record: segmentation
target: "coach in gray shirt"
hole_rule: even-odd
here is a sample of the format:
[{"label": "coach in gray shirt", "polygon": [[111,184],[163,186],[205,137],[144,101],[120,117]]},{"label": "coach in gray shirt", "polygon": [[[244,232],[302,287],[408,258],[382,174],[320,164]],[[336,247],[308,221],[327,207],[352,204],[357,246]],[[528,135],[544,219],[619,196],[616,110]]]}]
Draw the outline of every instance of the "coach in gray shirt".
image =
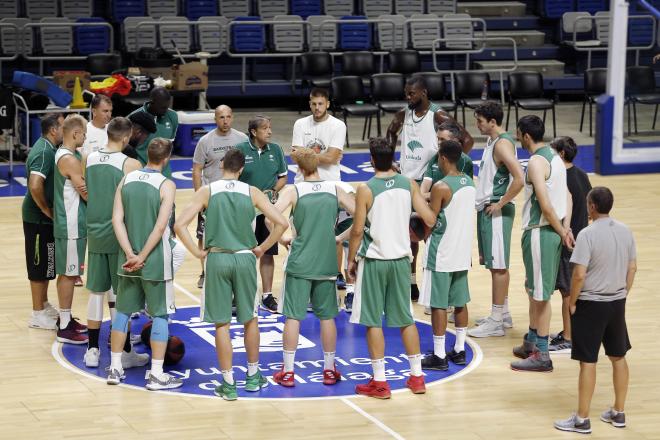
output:
[{"label": "coach in gray shirt", "polygon": [[[196,192],[203,185],[207,185],[222,178],[222,169],[221,164],[226,152],[243,142],[247,141],[247,136],[243,133],[232,128],[233,112],[229,106],[221,105],[215,109],[215,120],[217,128],[204,135],[198,142],[195,149],[193,159],[193,185]],[[201,249],[203,244],[204,220],[203,216],[199,214],[197,232],[198,244]],[[202,288],[204,280],[204,261],[202,258],[202,272],[198,280],[198,287]]]},{"label": "coach in gray shirt", "polygon": [[632,233],[628,227],[608,216],[613,204],[613,193],[606,187],[595,187],[587,195],[587,205],[589,216],[594,222],[579,233],[570,261],[574,265],[571,283],[570,310],[573,333],[571,358],[580,361],[578,410],[567,419],[556,421],[554,426],[560,430],[587,433],[591,432],[589,412],[596,381],[596,366],[601,343],[612,364],[615,398],[613,406],[601,414],[601,420],[616,427],[625,427],[624,405],[627,393],[629,373],[625,355],[631,347],[626,326],[625,315],[626,298],[632,286],[636,270],[636,247]]}]

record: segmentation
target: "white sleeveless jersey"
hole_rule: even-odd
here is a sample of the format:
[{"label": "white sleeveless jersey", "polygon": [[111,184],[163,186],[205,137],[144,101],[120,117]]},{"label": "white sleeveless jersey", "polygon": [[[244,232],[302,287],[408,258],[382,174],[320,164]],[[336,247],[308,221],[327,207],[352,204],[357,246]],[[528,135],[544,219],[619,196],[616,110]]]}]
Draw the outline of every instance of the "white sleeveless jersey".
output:
[{"label": "white sleeveless jersey", "polygon": [[[566,216],[567,210],[567,197],[568,193],[566,169],[560,156],[550,147],[546,145],[535,152],[532,156],[542,156],[550,165],[550,176],[546,179],[545,184],[551,204],[560,222]],[[533,186],[527,176],[528,169],[525,170],[525,202],[523,208],[523,214],[522,225],[523,229],[530,229],[550,224],[542,212]]]},{"label": "white sleeveless jersey", "polygon": [[431,103],[429,109],[423,117],[419,118],[414,114],[414,110],[406,108],[403,128],[401,134],[401,151],[400,160],[401,172],[404,176],[418,181],[422,179],[426,170],[429,161],[433,160],[438,151],[438,146],[435,125],[434,114],[441,108],[435,104]]},{"label": "white sleeveless jersey", "polygon": [[482,158],[479,168],[479,177],[477,185],[476,200],[476,207],[477,211],[483,210],[487,204],[497,203],[506,192],[510,186],[513,180],[508,169],[505,165],[497,166],[494,159],[494,148],[496,143],[501,139],[509,141],[515,157],[517,158],[517,153],[514,139],[510,134],[505,132],[494,139],[489,138],[483,151]]}]

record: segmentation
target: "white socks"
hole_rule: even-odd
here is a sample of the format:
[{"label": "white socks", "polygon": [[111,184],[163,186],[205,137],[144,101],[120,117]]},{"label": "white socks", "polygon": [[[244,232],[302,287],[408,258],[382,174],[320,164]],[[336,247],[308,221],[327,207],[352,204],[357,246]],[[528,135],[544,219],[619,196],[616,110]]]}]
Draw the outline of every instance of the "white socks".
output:
[{"label": "white socks", "polygon": [[122,371],[123,369],[121,361],[121,357],[122,353],[121,352],[115,353],[116,352],[111,352],[111,362],[110,369],[113,370]]},{"label": "white socks", "polygon": [[411,376],[421,376],[422,374],[422,369],[421,365],[422,355],[420,354],[417,354],[413,355],[407,356],[410,364],[410,372]]},{"label": "white socks", "polygon": [[439,336],[433,335],[434,354],[443,360],[446,356],[445,343],[446,336],[444,335]]},{"label": "white socks", "polygon": [[267,296],[272,295],[272,292],[263,292],[262,297],[262,298],[266,298]]},{"label": "white socks", "polygon": [[247,365],[247,374],[248,376],[252,376],[256,374],[258,371],[259,364],[258,362],[252,363],[248,362]]},{"label": "white socks", "polygon": [[454,347],[454,351],[457,353],[464,351],[465,341],[467,329],[467,327],[456,327],[455,329],[456,335],[456,339]]},{"label": "white socks", "polygon": [[354,293],[354,284],[348,284],[347,282],[346,287],[346,294],[350,293]]},{"label": "white socks", "polygon": [[295,351],[296,350],[292,351],[283,350],[283,369],[285,372],[289,372],[293,371],[294,367],[295,355]]},{"label": "white socks", "polygon": [[[382,382],[386,380],[385,375],[385,364],[384,358],[379,359],[371,359],[373,371],[373,380]],[[421,364],[420,367],[421,369]]]},{"label": "white socks", "polygon": [[71,319],[71,309],[60,309],[59,315],[60,319],[60,323],[59,325],[60,329],[65,329],[68,325]]},{"label": "white socks", "polygon": [[491,317],[494,321],[501,322],[503,319],[503,313],[504,307],[505,306],[501,305],[492,304],[491,313]]},{"label": "white socks", "polygon": [[159,360],[155,359],[152,358],[151,367],[150,373],[156,377],[160,377],[163,373],[163,367],[164,361],[163,359]]},{"label": "white socks", "polygon": [[227,384],[232,385],[234,384],[233,371],[234,370],[223,370],[221,371],[223,378],[223,379]]},{"label": "white socks", "polygon": [[508,300],[508,296],[506,296],[504,301],[503,310],[503,315],[509,315],[510,313]]},{"label": "white socks", "polygon": [[[324,370],[329,370],[334,371],[335,368],[334,363],[335,356],[335,352],[324,352]],[[286,370],[289,371],[291,370]]]}]

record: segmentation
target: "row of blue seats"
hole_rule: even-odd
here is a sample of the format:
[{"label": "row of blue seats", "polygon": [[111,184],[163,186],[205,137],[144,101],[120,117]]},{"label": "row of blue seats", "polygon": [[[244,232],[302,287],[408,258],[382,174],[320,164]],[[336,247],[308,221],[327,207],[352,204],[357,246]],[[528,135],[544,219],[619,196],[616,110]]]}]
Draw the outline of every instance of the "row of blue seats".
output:
[{"label": "row of blue seats", "polygon": [[608,9],[609,1],[605,0],[543,0],[541,7],[541,15],[546,18],[551,18],[558,19],[562,17],[564,13],[578,11],[588,12],[591,14]]}]

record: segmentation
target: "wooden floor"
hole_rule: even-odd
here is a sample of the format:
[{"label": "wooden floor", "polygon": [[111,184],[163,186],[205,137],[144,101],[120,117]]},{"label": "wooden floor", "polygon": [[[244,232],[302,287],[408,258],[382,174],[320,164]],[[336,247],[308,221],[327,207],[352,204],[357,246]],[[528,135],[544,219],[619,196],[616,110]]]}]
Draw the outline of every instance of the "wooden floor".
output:
[{"label": "wooden floor", "polygon": [[[283,439],[346,438],[352,436],[362,439],[380,438],[527,439],[566,438],[577,435],[557,432],[552,426],[553,419],[566,417],[575,407],[578,365],[566,355],[553,356],[555,371],[551,374],[516,373],[509,369],[512,346],[518,343],[526,329],[527,300],[522,288],[523,272],[519,240],[520,203],[512,246],[511,306],[515,327],[505,337],[478,341],[485,358],[476,370],[457,380],[431,387],[425,396],[398,392],[389,402],[360,398],[336,400],[264,402],[248,401],[226,402],[222,400],[167,396],[106,385],[66,370],[53,359],[51,352],[54,334],[48,331],[28,329],[26,324],[31,305],[24,264],[20,208],[21,198],[0,199],[1,272],[2,292],[0,296],[0,431],[0,438],[226,438],[239,439],[272,438]],[[593,185],[608,185],[615,194],[615,217],[632,227],[637,241],[639,271],[628,304],[628,322],[633,348],[628,358],[631,366],[631,382],[627,408],[628,428],[617,429],[598,421],[598,415],[612,400],[609,362],[602,356],[592,410],[593,438],[660,439],[660,317],[660,298],[656,290],[660,285],[660,175],[591,178]],[[476,267],[469,273],[472,296],[470,307],[471,319],[488,314],[490,307],[489,275],[486,270]],[[190,255],[176,278],[178,283],[195,293],[199,264]],[[74,315],[85,317],[87,294],[78,288],[74,302]],[[552,300],[555,308],[552,329],[558,329],[561,322],[558,296]],[[176,205],[183,206],[190,197],[191,191],[179,191]],[[177,291],[178,305],[194,304],[190,298]],[[417,318],[426,319],[420,306],[415,306]],[[51,301],[57,302],[53,283],[50,290]],[[276,290],[282,277],[277,263]]]}]

